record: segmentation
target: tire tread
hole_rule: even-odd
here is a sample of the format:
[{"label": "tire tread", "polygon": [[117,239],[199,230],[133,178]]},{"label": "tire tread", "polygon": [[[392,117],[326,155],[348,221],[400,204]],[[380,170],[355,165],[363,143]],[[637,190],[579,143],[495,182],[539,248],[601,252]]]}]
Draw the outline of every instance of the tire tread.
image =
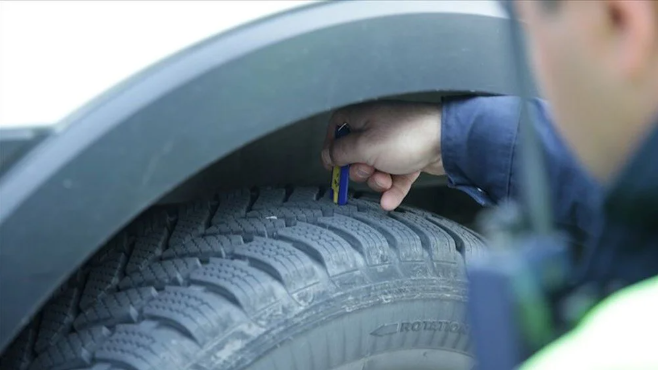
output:
[{"label": "tire tread", "polygon": [[0,369],[22,370],[111,369],[151,370],[186,367],[192,358],[212,344],[222,343],[229,359],[231,340],[246,344],[272,325],[283,322],[307,306],[316,304],[332,294],[375,282],[408,278],[447,278],[455,280],[455,273],[445,274],[438,270],[447,266],[463,266],[463,259],[479,253],[482,242],[478,236],[454,222],[426,212],[405,207],[393,212],[384,212],[377,203],[364,198],[352,198],[347,206],[334,206],[323,189],[316,187],[245,189],[221,193],[213,200],[200,201],[174,208],[156,209],[144,213],[103,247],[51,297],[36,320],[26,327],[0,359]]}]

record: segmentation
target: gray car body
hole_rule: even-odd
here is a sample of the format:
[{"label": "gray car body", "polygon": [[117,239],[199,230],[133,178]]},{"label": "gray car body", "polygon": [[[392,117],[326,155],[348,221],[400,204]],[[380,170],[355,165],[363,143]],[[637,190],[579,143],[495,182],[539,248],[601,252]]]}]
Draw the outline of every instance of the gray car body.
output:
[{"label": "gray car body", "polygon": [[[508,19],[471,6],[461,9],[457,2],[449,7],[442,2],[341,2],[316,4],[281,13],[229,30],[188,48],[126,80],[65,118],[51,130],[22,128],[22,135],[15,135],[11,155],[3,164],[0,182],[0,323],[0,350],[4,348],[37,311],[54,290],[107,240],[147,207],[162,199],[178,200],[187,184],[200,183],[200,173],[217,180],[216,187],[246,185],[231,179],[232,173],[244,172],[240,166],[226,166],[219,172],[212,169],[249,144],[260,140],[256,156],[292,151],[272,143],[285,143],[281,138],[268,142],[262,139],[291,126],[304,133],[305,122],[321,120],[323,113],[348,104],[387,97],[423,93],[415,98],[453,94],[518,94],[509,54]],[[303,168],[295,171],[274,171],[282,175],[276,182],[296,182],[305,176]],[[284,155],[265,167],[283,166],[294,159]]]}]

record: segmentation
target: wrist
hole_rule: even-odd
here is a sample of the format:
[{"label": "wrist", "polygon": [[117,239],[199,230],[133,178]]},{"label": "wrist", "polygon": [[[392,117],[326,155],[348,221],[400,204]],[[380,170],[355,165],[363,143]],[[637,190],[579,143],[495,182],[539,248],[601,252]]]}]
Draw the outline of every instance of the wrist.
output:
[{"label": "wrist", "polygon": [[423,172],[433,175],[445,175],[445,170],[443,164],[441,153],[441,133],[442,105],[435,105],[434,116],[432,119],[432,123],[436,125],[436,131],[435,135],[432,135],[435,141],[434,141],[431,149],[429,158],[428,163],[423,170]]}]

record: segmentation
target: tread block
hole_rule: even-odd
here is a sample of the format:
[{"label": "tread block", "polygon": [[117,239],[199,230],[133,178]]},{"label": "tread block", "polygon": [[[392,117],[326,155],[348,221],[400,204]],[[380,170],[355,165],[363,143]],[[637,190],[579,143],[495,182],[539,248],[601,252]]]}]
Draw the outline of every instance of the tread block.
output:
[{"label": "tread block", "polygon": [[154,231],[156,231],[162,228],[169,228],[174,218],[173,216],[163,209],[159,209],[157,210],[151,210],[147,211],[140,216],[127,227],[129,234],[137,237],[146,235]]},{"label": "tread block", "polygon": [[290,208],[294,208],[312,210],[319,210],[322,214],[322,216],[332,216],[336,213],[334,212],[338,207],[332,204],[322,203],[318,201],[308,201],[298,200],[290,201],[283,204],[283,207]]},{"label": "tread block", "polygon": [[244,217],[251,202],[251,191],[246,188],[231,192],[221,193],[219,197],[219,206],[211,222],[212,225],[224,222],[228,219],[235,218]]},{"label": "tread block", "polygon": [[320,194],[320,189],[317,187],[298,187],[294,188],[288,199],[288,202],[311,201],[315,201],[319,198]]},{"label": "tread block", "polygon": [[369,266],[373,266],[391,263],[391,257],[389,253],[389,248],[387,240],[383,235],[373,228],[364,223],[355,220],[355,219],[337,215],[333,217],[323,217],[318,220],[319,225],[326,227],[352,242],[351,245],[359,251],[364,256],[366,261]]},{"label": "tread block", "polygon": [[66,289],[74,288],[78,288],[82,290],[86,282],[87,278],[87,274],[81,269],[77,271],[71,274],[71,275],[67,281],[66,285]]},{"label": "tread block", "polygon": [[47,347],[52,345],[69,332],[77,312],[77,306],[80,295],[80,290],[75,287],[61,294],[49,302],[43,309],[43,314],[40,325],[38,338],[34,348],[37,353],[43,352]]},{"label": "tread block", "polygon": [[126,273],[128,274],[139,271],[157,259],[162,253],[167,241],[168,231],[165,227],[161,227],[158,229],[153,230],[142,236],[137,238],[131,255],[126,266]]},{"label": "tread block", "polygon": [[454,239],[440,227],[433,224],[418,214],[406,212],[391,212],[389,216],[402,223],[414,231],[420,238],[424,248],[429,252],[433,261],[444,262],[456,262],[461,258],[456,249],[456,244]]},{"label": "tread block", "polygon": [[329,192],[327,192],[327,196],[319,199],[315,203],[320,205],[321,207],[325,207],[333,209],[333,213],[346,216],[350,216],[358,212],[358,208],[356,205],[348,204],[339,206],[333,203],[333,202],[329,197]]},{"label": "tread block", "polygon": [[196,203],[184,206],[179,209],[179,214],[177,223],[171,236],[169,241],[169,245],[172,246],[182,243],[194,237],[202,235],[209,224],[215,204],[214,202],[206,201],[201,201]]},{"label": "tread block", "polygon": [[279,231],[276,238],[292,243],[295,247],[322,264],[326,269],[330,276],[334,276],[352,271],[357,270],[363,263],[358,254],[345,239],[326,229],[318,226],[304,223],[299,223],[295,226],[286,228]]},{"label": "tread block", "polygon": [[251,239],[255,236],[270,237],[274,235],[277,230],[286,227],[286,222],[282,219],[267,219],[245,218],[243,219],[229,219],[222,223],[212,226],[207,232],[208,235],[215,234],[228,234],[241,235],[247,239]]},{"label": "tread block", "polygon": [[71,274],[67,280],[54,291],[50,299],[53,299],[58,296],[74,288],[83,289],[89,270],[79,269]]},{"label": "tread block", "polygon": [[108,363],[97,363],[90,367],[83,369],[75,369],[78,370],[124,370]]},{"label": "tread block", "polygon": [[238,309],[226,300],[215,294],[202,290],[178,287],[167,287],[156,299],[150,302],[144,309],[144,315],[149,318],[163,319],[188,333],[199,345],[203,345],[221,333],[226,332],[238,322]]},{"label": "tread block", "polygon": [[37,339],[37,321],[35,320],[26,327],[18,336],[0,359],[0,370],[26,370],[34,359],[35,355],[33,351],[34,345]]},{"label": "tread block", "polygon": [[386,239],[389,245],[393,247],[397,252],[400,260],[404,262],[411,261],[424,261],[426,255],[419,236],[408,227],[392,218],[383,212],[374,212],[371,211],[354,214],[354,218],[371,226],[381,233]]},{"label": "tread block", "polygon": [[286,192],[284,188],[261,188],[258,197],[252,207],[252,210],[256,210],[260,209],[277,207],[282,205],[286,196]]},{"label": "tread block", "polygon": [[383,214],[387,214],[381,207],[379,200],[369,200],[366,198],[353,198],[349,200],[349,204],[355,205],[360,212],[375,212]]},{"label": "tread block", "polygon": [[111,334],[110,330],[103,326],[98,326],[75,333],[70,334],[50,347],[46,351],[39,355],[29,370],[65,370],[74,369],[91,365],[94,350],[104,342]]},{"label": "tread block", "polygon": [[455,240],[457,250],[464,254],[465,260],[478,256],[484,252],[484,246],[482,240],[472,232],[455,222],[441,217],[431,216],[426,219],[439,226],[452,236]]},{"label": "tread block", "polygon": [[181,353],[185,351],[181,343],[185,338],[182,334],[174,335],[170,333],[163,334],[156,330],[145,326],[125,325],[119,325],[111,336],[96,350],[95,359],[116,364],[128,364],[121,366],[139,370],[147,370],[167,368],[182,368],[183,366],[178,367],[180,361]]},{"label": "tread block", "polygon": [[247,244],[242,248],[236,249],[234,255],[245,259],[249,261],[250,265],[264,271],[273,276],[283,284],[289,292],[296,292],[306,287],[318,283],[319,279],[314,267],[313,262],[309,257],[288,243],[281,241],[256,237],[253,241]]},{"label": "tread block", "polygon": [[289,207],[311,209],[316,209],[321,210],[324,216],[332,216],[335,214],[350,216],[359,211],[358,210],[357,206],[349,204],[341,206],[335,205],[331,200],[324,198],[314,201],[290,201],[283,204],[284,207]]},{"label": "tread block", "polygon": [[428,217],[433,215],[432,213],[421,209],[408,206],[404,205],[401,205],[395,210],[404,212],[409,213],[423,217]]},{"label": "tread block", "polygon": [[157,291],[152,287],[142,287],[144,288],[131,289],[107,295],[93,305],[84,310],[75,320],[73,325],[77,331],[81,330],[88,327],[102,324],[109,327],[113,326],[119,323],[128,323],[137,322],[139,312],[142,308],[149,301],[157,296]]},{"label": "tread block", "polygon": [[205,260],[211,257],[220,257],[225,258],[227,254],[231,252],[235,245],[239,245],[245,243],[240,235],[208,235],[191,239],[184,243],[172,247],[165,251],[162,256],[164,258],[172,258],[195,257]]},{"label": "tread block", "polygon": [[126,277],[119,283],[119,287],[124,290],[131,288],[137,288],[147,286],[152,286],[158,289],[162,289],[167,285],[184,285],[186,280],[190,273],[201,266],[199,259],[195,258],[182,258],[176,259],[166,260],[154,263],[148,266],[141,271],[131,274]]},{"label": "tread block", "polygon": [[125,252],[129,252],[129,242],[128,237],[126,233],[122,232],[114,237],[94,255],[88,263],[88,266],[98,266],[103,264],[108,259],[114,257],[118,253]]},{"label": "tread block", "polygon": [[190,277],[190,281],[196,284],[202,285],[226,297],[230,300],[240,305],[248,314],[252,315],[264,308],[277,302],[278,296],[284,289],[277,289],[275,280],[263,272],[254,268],[248,266],[244,261],[216,259],[211,259],[209,263],[193,272]]},{"label": "tread block", "polygon": [[247,218],[268,219],[278,219],[295,220],[303,222],[312,223],[316,222],[318,218],[323,216],[322,211],[318,209],[311,209],[292,207],[272,207],[268,208],[263,208],[258,210],[252,211],[247,214]]},{"label": "tread block", "polygon": [[109,292],[114,290],[119,281],[122,277],[122,273],[127,259],[125,253],[117,251],[103,261],[102,265],[91,270],[80,300],[80,308],[83,309],[89,306]]}]

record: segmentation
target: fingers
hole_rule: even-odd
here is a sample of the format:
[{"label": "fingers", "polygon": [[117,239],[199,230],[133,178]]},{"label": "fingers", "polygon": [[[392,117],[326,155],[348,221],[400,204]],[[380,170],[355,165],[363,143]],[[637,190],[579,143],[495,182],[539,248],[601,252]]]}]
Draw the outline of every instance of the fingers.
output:
[{"label": "fingers", "polygon": [[[331,117],[327,126],[325,139],[323,145],[323,163],[326,165],[331,163],[330,160],[325,161],[325,154],[324,150],[328,149],[334,141],[336,128],[341,126],[344,123],[349,122],[349,110],[345,108],[337,110],[333,113]],[[327,153],[327,158],[329,158]]]},{"label": "fingers", "polygon": [[[352,138],[348,142],[336,145],[335,143],[346,138],[345,136],[339,140],[335,140],[335,134],[336,128],[349,121],[349,109],[345,108],[334,112],[328,125],[321,155],[323,165],[325,169],[330,170],[335,166],[342,166],[348,164],[362,162],[357,160],[349,162],[345,162],[346,158],[351,158],[351,149],[349,148],[355,140],[354,137],[360,135],[357,133],[352,133],[346,137]],[[337,150],[341,153],[336,154]]]},{"label": "fingers", "polygon": [[323,149],[321,153],[321,157],[322,163],[324,168],[329,171],[332,170],[333,166],[331,163],[332,162],[329,153],[329,149],[328,147]]},{"label": "fingers", "polygon": [[[326,169],[330,169],[334,166],[342,166],[355,163],[367,163],[371,164],[368,159],[372,158],[372,152],[376,150],[370,142],[363,142],[364,134],[364,115],[367,116],[367,110],[365,105],[353,105],[335,111],[331,118],[327,127],[326,134],[321,155],[323,164]],[[350,134],[338,140],[335,139],[335,134],[336,128],[344,124],[348,124],[351,130]]]},{"label": "fingers", "polygon": [[408,193],[413,183],[419,176],[421,172],[416,172],[406,175],[395,175],[391,176],[392,182],[391,187],[383,193],[380,201],[383,209],[389,211],[393,210],[399,206]]},{"label": "fingers", "polygon": [[368,186],[375,192],[384,192],[390,189],[393,181],[391,175],[389,174],[378,171],[376,171],[367,181]]},{"label": "fingers", "polygon": [[329,146],[323,149],[322,154],[322,158],[324,166],[342,166],[355,163],[371,164],[374,154],[378,149],[377,145],[364,141],[364,133],[360,132],[353,132],[348,135],[332,142]]},{"label": "fingers", "polygon": [[350,179],[355,182],[360,183],[367,181],[373,174],[375,172],[375,168],[371,166],[365,164],[359,163],[350,165]]}]

